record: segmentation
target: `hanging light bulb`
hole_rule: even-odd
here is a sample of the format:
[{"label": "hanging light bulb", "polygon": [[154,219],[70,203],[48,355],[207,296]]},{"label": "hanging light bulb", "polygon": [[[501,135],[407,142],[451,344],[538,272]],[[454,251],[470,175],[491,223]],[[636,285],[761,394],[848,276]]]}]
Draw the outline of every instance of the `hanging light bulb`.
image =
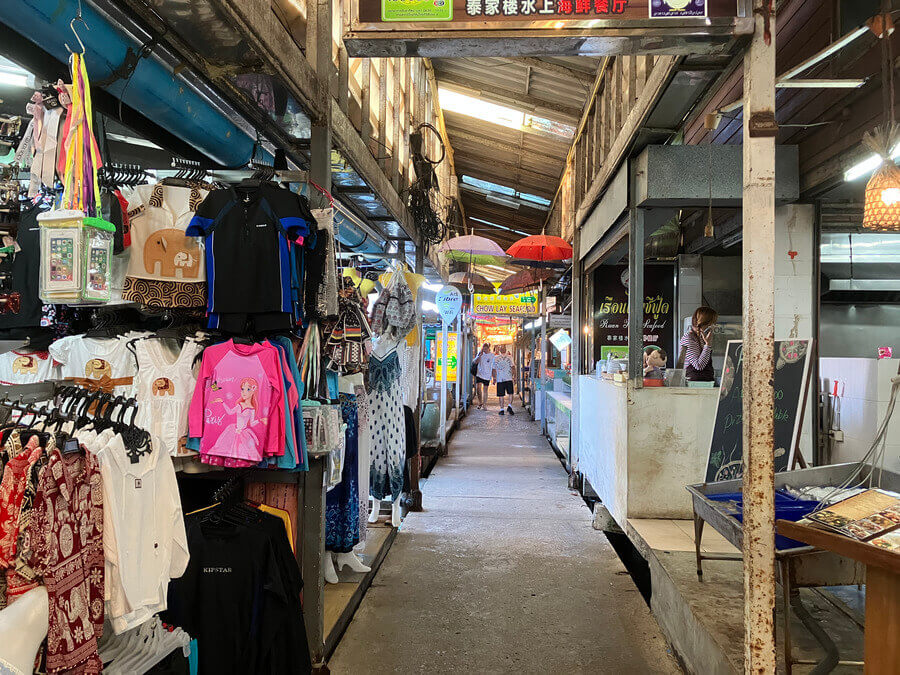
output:
[{"label": "hanging light bulb", "polygon": [[864,228],[875,231],[887,231],[900,232],[900,169],[889,159],[884,161],[883,165],[871,178],[866,186],[863,224]]}]

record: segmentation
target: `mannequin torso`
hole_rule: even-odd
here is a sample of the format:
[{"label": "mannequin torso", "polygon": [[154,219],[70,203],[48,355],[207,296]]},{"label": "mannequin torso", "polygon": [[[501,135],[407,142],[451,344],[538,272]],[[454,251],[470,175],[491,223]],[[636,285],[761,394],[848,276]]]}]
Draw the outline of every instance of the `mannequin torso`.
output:
[{"label": "mannequin torso", "polygon": [[49,602],[46,587],[40,586],[29,591],[21,596],[15,603],[0,611],[0,667],[6,666],[14,673],[29,674],[33,672],[35,659],[39,646],[47,635],[49,615]]}]

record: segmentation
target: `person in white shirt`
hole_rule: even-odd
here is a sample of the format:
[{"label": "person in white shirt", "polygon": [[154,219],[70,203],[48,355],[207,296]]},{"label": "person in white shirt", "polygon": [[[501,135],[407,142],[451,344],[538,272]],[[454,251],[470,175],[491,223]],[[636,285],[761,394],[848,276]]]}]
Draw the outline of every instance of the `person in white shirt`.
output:
[{"label": "person in white shirt", "polygon": [[514,392],[514,387],[513,383],[515,367],[511,357],[507,353],[507,348],[505,344],[499,345],[499,354],[495,357],[493,367],[493,376],[496,383],[500,406],[499,415],[504,415],[506,410],[511,416],[515,414],[512,407],[512,403]]},{"label": "person in white shirt", "polygon": [[477,366],[475,377],[476,381],[476,392],[479,403],[477,407],[480,410],[484,410],[486,405],[487,393],[487,387],[490,383],[492,378],[494,361],[494,355],[491,351],[489,343],[484,343],[481,351],[475,358],[473,362]]}]

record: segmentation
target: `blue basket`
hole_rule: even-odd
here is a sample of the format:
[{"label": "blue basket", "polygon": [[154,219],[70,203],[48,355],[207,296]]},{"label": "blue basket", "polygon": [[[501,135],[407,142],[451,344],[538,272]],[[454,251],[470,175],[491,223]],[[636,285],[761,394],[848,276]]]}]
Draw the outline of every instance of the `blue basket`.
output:
[{"label": "blue basket", "polygon": [[[780,520],[797,521],[805,517],[818,506],[818,502],[809,500],[798,500],[786,492],[778,490],[775,494],[775,519]],[[742,524],[743,496],[741,492],[710,495],[706,497],[713,501],[730,501],[735,503],[737,511],[733,516]],[[803,543],[776,534],[775,545],[777,550],[782,550],[807,546]]]}]

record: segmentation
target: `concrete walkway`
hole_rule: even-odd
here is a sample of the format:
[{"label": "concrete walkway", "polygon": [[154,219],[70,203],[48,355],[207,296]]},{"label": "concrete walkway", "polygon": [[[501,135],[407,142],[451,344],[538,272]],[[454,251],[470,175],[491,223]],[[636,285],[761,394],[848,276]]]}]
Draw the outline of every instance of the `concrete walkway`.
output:
[{"label": "concrete walkway", "polygon": [[495,400],[488,412],[471,410],[450,444],[448,456],[440,460],[424,488],[424,512],[410,514],[329,664],[333,674],[436,673],[545,673],[636,674],[680,672],[665,643],[658,626],[603,533],[591,529],[591,513],[579,496],[566,488],[566,474],[535,423],[518,407],[516,417],[498,416]]}]

